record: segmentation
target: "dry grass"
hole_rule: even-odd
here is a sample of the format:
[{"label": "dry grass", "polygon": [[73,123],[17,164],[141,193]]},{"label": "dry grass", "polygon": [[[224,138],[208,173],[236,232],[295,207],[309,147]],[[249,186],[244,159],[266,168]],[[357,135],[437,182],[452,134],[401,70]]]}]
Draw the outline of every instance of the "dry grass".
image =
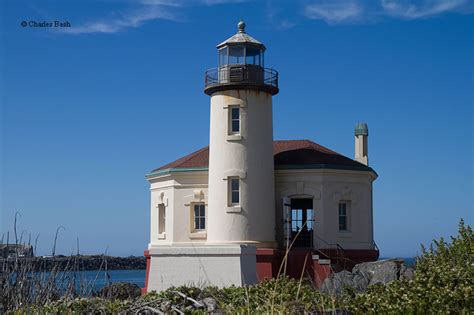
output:
[{"label": "dry grass", "polygon": [[[85,297],[92,296],[97,278],[101,271],[107,272],[106,268],[107,264],[105,254],[101,263],[101,267],[93,281],[89,281],[85,279],[83,271],[84,271],[82,258],[79,254],[79,242],[77,242],[77,253],[69,256],[65,262],[64,259],[59,260],[56,255],[56,248],[59,232],[65,228],[60,226],[56,231],[52,252],[52,257],[48,259],[39,260],[32,257],[20,257],[17,250],[13,256],[5,259],[0,258],[0,313],[12,311],[32,305],[44,305],[62,299],[73,299],[77,297]],[[31,234],[27,239],[23,239],[24,232],[18,238],[17,229],[17,219],[20,213],[16,213],[14,223],[14,235],[13,244],[18,245],[31,246]],[[10,234],[3,235],[0,244],[10,244]],[[36,238],[35,243],[33,247],[36,252],[38,238]]]}]

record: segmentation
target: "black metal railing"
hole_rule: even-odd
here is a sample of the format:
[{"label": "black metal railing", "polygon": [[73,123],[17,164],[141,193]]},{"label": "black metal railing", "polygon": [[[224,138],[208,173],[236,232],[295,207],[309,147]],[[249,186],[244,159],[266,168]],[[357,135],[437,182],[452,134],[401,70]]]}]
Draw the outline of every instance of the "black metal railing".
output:
[{"label": "black metal railing", "polygon": [[205,73],[205,88],[207,88],[222,84],[244,84],[267,85],[278,89],[278,73],[276,70],[269,68],[265,68],[258,66],[241,64],[243,65],[229,65],[217,68],[208,69]]}]

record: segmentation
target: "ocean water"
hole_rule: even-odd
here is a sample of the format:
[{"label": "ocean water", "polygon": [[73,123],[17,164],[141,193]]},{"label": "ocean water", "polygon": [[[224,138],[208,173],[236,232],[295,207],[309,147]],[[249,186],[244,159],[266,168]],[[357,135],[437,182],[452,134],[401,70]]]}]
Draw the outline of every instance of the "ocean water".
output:
[{"label": "ocean water", "polygon": [[[405,265],[410,266],[414,266],[416,261],[416,258],[414,257],[405,257],[403,258],[397,258],[404,260]],[[382,257],[378,259],[381,260],[390,259],[394,257]]]},{"label": "ocean water", "polygon": [[94,289],[95,291],[99,290],[107,284],[115,282],[127,282],[135,284],[142,288],[145,286],[146,270],[142,269],[138,270],[110,270],[106,272],[102,271],[95,270],[87,271],[82,271],[75,275],[85,283],[89,285],[94,284]]},{"label": "ocean water", "polygon": [[[126,282],[133,283],[137,285],[142,289],[145,285],[146,270],[111,270],[106,273],[103,271],[92,270],[94,271],[83,271],[81,276],[88,282],[94,282],[95,290],[99,290],[103,287],[108,283],[113,282]],[[402,258],[407,266],[414,266],[416,258],[412,257]],[[388,258],[382,258],[379,260],[386,259]]]},{"label": "ocean water", "polygon": [[[137,285],[142,289],[145,285],[146,270],[141,269],[139,270],[112,270],[107,272],[110,277],[110,282],[126,282],[133,283]],[[97,278],[95,285],[97,289],[102,288],[107,282],[107,278],[106,274],[102,270]],[[94,279],[98,273],[97,271],[85,271],[85,275],[86,279]]]}]

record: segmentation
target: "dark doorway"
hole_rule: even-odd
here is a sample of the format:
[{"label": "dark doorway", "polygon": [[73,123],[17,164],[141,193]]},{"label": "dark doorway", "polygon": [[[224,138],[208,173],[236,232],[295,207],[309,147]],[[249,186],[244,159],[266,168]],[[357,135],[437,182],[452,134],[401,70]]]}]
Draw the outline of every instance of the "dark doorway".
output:
[{"label": "dark doorway", "polygon": [[293,244],[293,247],[306,248],[312,247],[313,235],[314,222],[313,203],[313,199],[291,199],[291,241],[295,240]]}]

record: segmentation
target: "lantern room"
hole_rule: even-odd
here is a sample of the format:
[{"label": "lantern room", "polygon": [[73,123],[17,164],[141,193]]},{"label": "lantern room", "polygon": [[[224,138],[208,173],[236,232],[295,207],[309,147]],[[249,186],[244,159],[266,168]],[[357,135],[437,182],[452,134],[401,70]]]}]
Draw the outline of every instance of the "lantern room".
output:
[{"label": "lantern room", "polygon": [[266,91],[273,95],[278,93],[278,75],[277,71],[263,67],[265,63],[264,53],[266,49],[265,45],[247,34],[245,30],[245,23],[241,20],[238,24],[238,32],[227,40],[217,45],[218,53],[218,67],[207,70],[205,78],[205,93],[209,95],[217,91],[228,89],[256,89]]},{"label": "lantern room", "polygon": [[219,57],[219,68],[223,67],[227,67],[230,65],[241,65],[243,64],[264,67],[264,56],[265,46],[261,43],[245,33],[245,23],[241,20],[238,24],[238,33],[217,46]]}]

